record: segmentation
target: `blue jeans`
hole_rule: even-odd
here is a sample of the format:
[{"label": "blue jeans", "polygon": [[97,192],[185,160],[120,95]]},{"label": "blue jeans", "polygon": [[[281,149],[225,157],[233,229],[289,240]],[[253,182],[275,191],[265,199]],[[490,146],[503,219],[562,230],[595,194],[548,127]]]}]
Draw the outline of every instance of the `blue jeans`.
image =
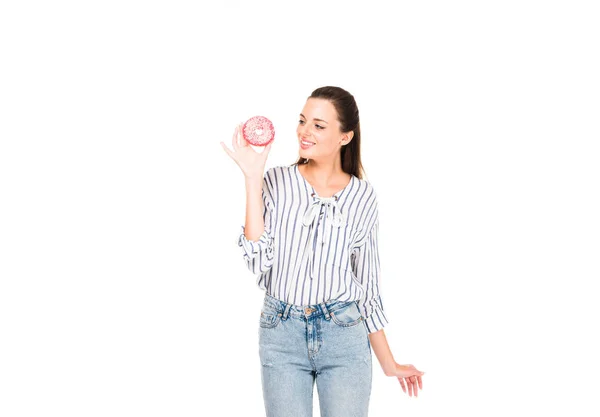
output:
[{"label": "blue jeans", "polygon": [[372,356],[368,332],[356,302],[331,300],[324,303],[307,306],[298,306],[286,303],[266,293],[260,317],[259,336],[259,353],[261,364],[261,376],[266,417],[313,417],[313,388],[316,380],[321,417],[367,417],[372,380]]}]

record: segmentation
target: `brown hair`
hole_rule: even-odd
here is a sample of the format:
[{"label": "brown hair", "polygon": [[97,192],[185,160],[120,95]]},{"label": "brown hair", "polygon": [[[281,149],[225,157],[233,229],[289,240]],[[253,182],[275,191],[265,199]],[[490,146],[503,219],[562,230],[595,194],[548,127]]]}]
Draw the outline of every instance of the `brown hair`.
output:
[{"label": "brown hair", "polygon": [[[341,165],[343,171],[362,179],[364,171],[361,160],[360,153],[360,132],[359,111],[354,97],[347,91],[339,87],[331,86],[326,86],[315,89],[308,98],[318,98],[325,99],[331,102],[336,110],[341,131],[344,132],[354,131],[353,139],[347,144],[341,147]],[[295,164],[304,164],[305,158],[299,157]]]}]

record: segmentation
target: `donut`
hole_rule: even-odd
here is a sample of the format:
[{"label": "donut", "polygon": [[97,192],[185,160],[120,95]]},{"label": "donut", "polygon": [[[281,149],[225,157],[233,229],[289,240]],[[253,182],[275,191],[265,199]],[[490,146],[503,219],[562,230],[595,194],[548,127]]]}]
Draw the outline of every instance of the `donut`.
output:
[{"label": "donut", "polygon": [[265,146],[274,140],[275,131],[272,123],[268,118],[261,116],[256,116],[249,119],[244,123],[242,131],[244,139],[252,145],[259,146]]}]

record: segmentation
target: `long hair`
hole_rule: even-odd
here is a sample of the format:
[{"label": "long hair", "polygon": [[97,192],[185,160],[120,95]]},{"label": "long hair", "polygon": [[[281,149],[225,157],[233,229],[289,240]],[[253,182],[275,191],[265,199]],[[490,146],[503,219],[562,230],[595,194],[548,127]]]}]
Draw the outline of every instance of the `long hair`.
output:
[{"label": "long hair", "polygon": [[[354,132],[352,140],[347,144],[341,147],[340,153],[342,170],[347,173],[355,176],[362,180],[364,172],[361,160],[360,151],[360,125],[358,108],[354,97],[347,91],[339,87],[331,86],[325,86],[315,89],[308,98],[318,98],[325,99],[331,102],[334,106],[340,126],[341,132]],[[301,164],[305,163],[306,159],[300,156],[294,164]]]}]

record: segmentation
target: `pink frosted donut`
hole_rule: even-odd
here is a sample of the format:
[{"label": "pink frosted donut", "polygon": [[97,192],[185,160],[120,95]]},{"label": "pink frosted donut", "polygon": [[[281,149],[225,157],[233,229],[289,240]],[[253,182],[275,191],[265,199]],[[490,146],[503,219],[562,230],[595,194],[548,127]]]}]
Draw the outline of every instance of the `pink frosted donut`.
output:
[{"label": "pink frosted donut", "polygon": [[268,118],[261,116],[256,116],[249,119],[244,123],[242,131],[244,138],[251,144],[257,146],[265,146],[274,140],[274,128],[272,123]]}]

